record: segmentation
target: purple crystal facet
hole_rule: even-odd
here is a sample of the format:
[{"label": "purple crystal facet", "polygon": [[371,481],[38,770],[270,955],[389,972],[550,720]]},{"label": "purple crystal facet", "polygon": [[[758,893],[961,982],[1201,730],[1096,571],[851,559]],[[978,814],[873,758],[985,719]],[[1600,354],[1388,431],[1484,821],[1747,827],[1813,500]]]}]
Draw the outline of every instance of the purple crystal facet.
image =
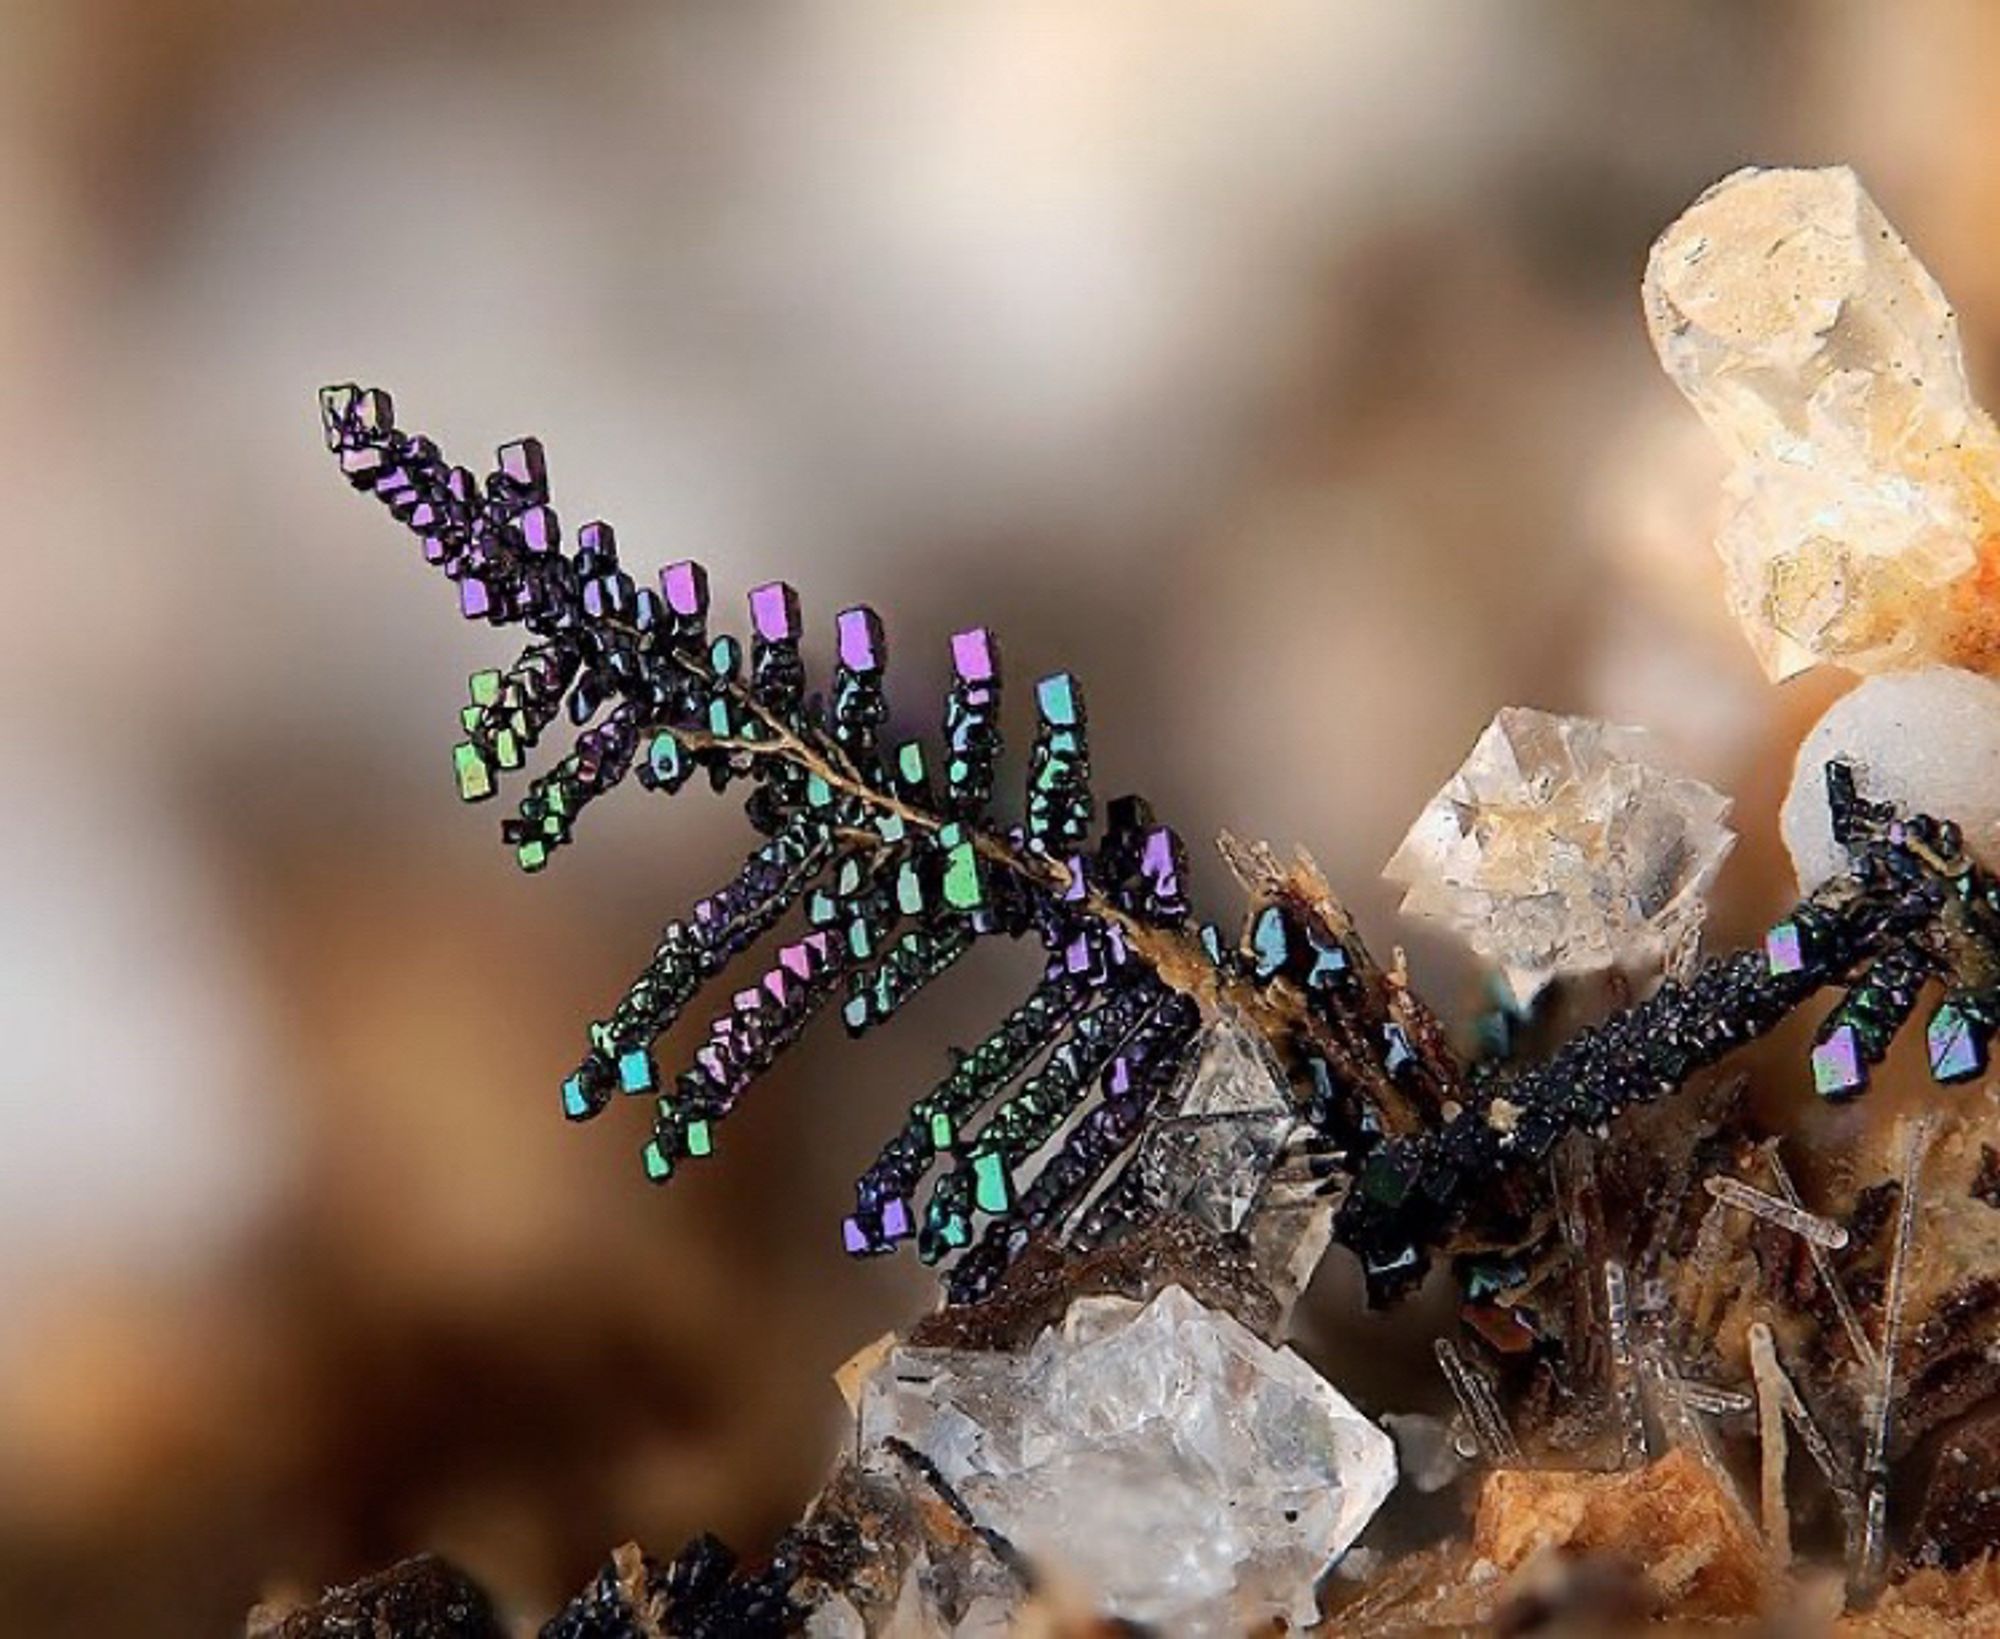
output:
[{"label": "purple crystal facet", "polygon": [[785,581],[772,581],[752,589],[749,598],[753,629],[759,639],[768,643],[796,642],[800,631],[799,601],[796,590]]},{"label": "purple crystal facet", "polygon": [[692,560],[684,560],[668,565],[659,572],[662,593],[670,612],[685,619],[699,619],[705,616],[709,602],[708,578],[702,565]]},{"label": "purple crystal facet", "polygon": [[997,646],[991,632],[985,628],[973,628],[953,635],[951,640],[952,662],[954,670],[960,678],[969,683],[988,683],[996,680],[998,668]]},{"label": "purple crystal facet", "polygon": [[839,664],[852,671],[870,673],[882,671],[885,661],[885,642],[882,622],[874,610],[866,606],[857,606],[840,612],[836,619]]},{"label": "purple crystal facet", "polygon": [[502,475],[512,484],[539,493],[546,488],[546,466],[543,448],[539,440],[531,437],[500,446],[496,454],[497,464]]},{"label": "purple crystal facet", "polygon": [[1842,1024],[1812,1051],[1811,1061],[1816,1090],[1824,1097],[1838,1098],[1858,1092],[1867,1083],[1868,1073],[1863,1061],[1858,1034],[1852,1025]]},{"label": "purple crystal facet", "polygon": [[1800,931],[1794,923],[1782,922],[1770,929],[1765,938],[1765,950],[1769,971],[1775,976],[1785,976],[1801,972],[1805,965]]},{"label": "purple crystal facet", "polygon": [[517,522],[527,551],[539,554],[553,553],[557,548],[560,540],[560,531],[556,514],[548,506],[535,506],[524,511]]}]

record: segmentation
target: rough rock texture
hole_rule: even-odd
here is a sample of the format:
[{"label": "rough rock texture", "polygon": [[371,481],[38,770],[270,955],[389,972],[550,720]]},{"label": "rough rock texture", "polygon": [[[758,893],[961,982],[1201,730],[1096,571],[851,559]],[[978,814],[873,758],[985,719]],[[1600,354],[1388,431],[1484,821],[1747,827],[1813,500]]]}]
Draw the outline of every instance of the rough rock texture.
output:
[{"label": "rough rock texture", "polygon": [[804,1631],[813,1639],[997,1639],[1013,1631],[1030,1595],[1030,1576],[1009,1543],[976,1525],[966,1506],[917,1452],[890,1440],[843,1461],[815,1504],[808,1525],[839,1521],[851,1535],[851,1547],[836,1582],[817,1584],[807,1577],[794,1589],[794,1598],[811,1610]]},{"label": "rough rock texture", "polygon": [[435,1556],[423,1555],[399,1563],[382,1572],[328,1592],[311,1608],[283,1613],[263,1606],[251,1614],[246,1639],[504,1639],[504,1632],[485,1593],[458,1568]]},{"label": "rough rock texture", "polygon": [[1488,1476],[1481,1490],[1473,1544],[1473,1553],[1504,1571],[1514,1571],[1549,1548],[1584,1554],[1605,1551],[1641,1557],[1647,1580],[1663,1607],[1687,1619],[1747,1616],[1759,1608],[1768,1583],[1763,1544],[1746,1513],[1692,1453],[1677,1449],[1644,1469],[1606,1474],[1502,1469]]},{"label": "rough rock texture", "polygon": [[1911,1534],[1911,1561],[1925,1567],[1959,1571],[2000,1551],[2000,1407],[1991,1406],[1939,1441],[1929,1483]]},{"label": "rough rock texture", "polygon": [[1251,1253],[1181,1214],[1170,1214],[1144,1225],[1130,1236],[1089,1252],[1064,1251],[1045,1241],[1034,1243],[1013,1263],[992,1295],[976,1304],[948,1306],[922,1319],[908,1338],[913,1347],[977,1350],[1025,1349],[1045,1329],[1058,1323],[1077,1297],[1115,1295],[1144,1302],[1173,1285],[1183,1288],[1209,1307],[1224,1310],[1262,1337],[1275,1340],[1282,1318],[1281,1309],[1263,1285]]}]

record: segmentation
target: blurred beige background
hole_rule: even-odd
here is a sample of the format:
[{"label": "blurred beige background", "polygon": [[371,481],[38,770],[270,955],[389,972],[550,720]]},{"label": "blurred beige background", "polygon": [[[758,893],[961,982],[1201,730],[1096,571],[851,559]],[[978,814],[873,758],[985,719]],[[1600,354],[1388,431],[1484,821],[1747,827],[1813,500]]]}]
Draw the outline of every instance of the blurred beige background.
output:
[{"label": "blurred beige background", "polygon": [[[1787,747],[1828,686],[1767,690],[1719,610],[1707,542],[1716,473],[1693,422],[1654,370],[1636,299],[1649,238],[1709,181],[1747,161],[1852,162],[1963,307],[1977,378],[1996,381],[2000,268],[1991,239],[2000,12],[1980,5],[1263,0],[709,0],[709,4],[0,0],[0,436],[12,489],[0,554],[0,740],[11,775],[0,830],[0,1632],[43,1635],[225,1633],[260,1593],[345,1577],[427,1545],[456,1554],[528,1613],[545,1612],[629,1536],[665,1552],[704,1526],[755,1549],[799,1509],[839,1434],[831,1368],[927,1300],[920,1270],[843,1260],[833,1226],[895,1111],[1022,975],[997,953],[945,985],[910,1024],[854,1049],[827,1032],[747,1105],[716,1162],[660,1193],[638,1181],[631,1121],[566,1130],[553,1094],[590,1018],[648,953],[656,925],[745,846],[726,809],[623,796],[544,877],[516,875],[485,812],[452,801],[447,753],[465,671],[508,654],[507,639],[464,625],[405,537],[337,481],[318,442],[312,391],[325,379],[376,381],[462,460],[537,431],[567,517],[611,517],[635,561],[699,554],[728,594],[782,573],[819,613],[867,597],[889,617],[910,722],[926,721],[954,625],[997,623],[1019,672],[1067,662],[1089,683],[1103,790],[1142,786],[1196,838],[1227,827],[1315,849],[1381,947],[1403,938],[1442,1003],[1470,1010],[1471,978],[1452,952],[1397,925],[1379,864],[1496,706],[1515,701],[1649,722],[1740,804],[1725,935],[1785,895],[1766,836]],[[1307,1336],[1326,1355],[1373,1327],[1330,1267]],[[1352,1369],[1375,1410],[1410,1391]]]}]

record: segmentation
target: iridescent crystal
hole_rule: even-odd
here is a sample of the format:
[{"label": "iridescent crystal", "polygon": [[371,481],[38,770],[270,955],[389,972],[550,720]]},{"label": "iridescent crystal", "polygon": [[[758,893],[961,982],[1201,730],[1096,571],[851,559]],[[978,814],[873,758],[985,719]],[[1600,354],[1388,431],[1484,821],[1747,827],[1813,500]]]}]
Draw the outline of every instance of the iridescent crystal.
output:
[{"label": "iridescent crystal", "polygon": [[1969,393],[1954,314],[1940,289],[1848,170],[1741,170],[1710,189],[1654,244],[1643,287],[1648,323],[1663,365],[1730,456],[1726,517],[1718,537],[1733,606],[1766,670],[1777,680],[1824,661],[1870,672],[1943,661],[1985,671],[2000,667],[2000,435]]},{"label": "iridescent crystal", "polygon": [[1053,1575],[1091,1589],[1107,1614],[1183,1636],[1237,1636],[1280,1618],[1302,1628],[1316,1620],[1315,1584],[1366,1524],[1396,1482],[1393,1443],[1294,1353],[1264,1344],[1240,1323],[1171,1286],[1145,1306],[1117,1296],[1078,1299],[1064,1318],[1020,1354],[905,1348],[893,1350],[862,1389],[861,1447],[895,1436],[927,1457],[985,1527],[995,1529]]},{"label": "iridescent crystal", "polygon": [[1404,913],[1443,921],[1504,972],[1518,999],[1525,1001],[1554,975],[1658,963],[1689,945],[1705,916],[1705,892],[1735,838],[1723,822],[1729,802],[1704,783],[1658,767],[1652,742],[1642,731],[1512,706],[1499,711],[1456,773],[1418,818],[1385,869],[1384,877],[1405,887]]}]

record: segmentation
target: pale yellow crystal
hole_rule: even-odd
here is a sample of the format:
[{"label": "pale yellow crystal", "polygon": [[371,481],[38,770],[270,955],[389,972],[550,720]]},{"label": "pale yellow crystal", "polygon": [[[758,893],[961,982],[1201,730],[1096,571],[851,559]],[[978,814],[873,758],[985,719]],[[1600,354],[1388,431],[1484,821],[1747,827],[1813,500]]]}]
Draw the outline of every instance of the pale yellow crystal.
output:
[{"label": "pale yellow crystal", "polygon": [[1419,816],[1383,873],[1406,888],[1402,911],[1446,923],[1503,973],[1518,999],[1526,1001],[1552,976],[1613,968],[1656,969],[1692,945],[1706,911],[1705,892],[1735,838],[1723,822],[1728,801],[1702,782],[1663,770],[1648,735],[1598,721],[1510,706],[1497,714],[1457,772]]},{"label": "pale yellow crystal", "polygon": [[1823,662],[1868,673],[1945,662],[1981,670],[2000,670],[2000,436],[1968,389],[1955,318],[1942,292],[1847,168],[1740,171],[1708,190],[1654,245],[1643,286],[1648,323],[1663,366],[1731,457],[1726,517],[1718,537],[1733,606],[1767,672],[1778,679]]}]

